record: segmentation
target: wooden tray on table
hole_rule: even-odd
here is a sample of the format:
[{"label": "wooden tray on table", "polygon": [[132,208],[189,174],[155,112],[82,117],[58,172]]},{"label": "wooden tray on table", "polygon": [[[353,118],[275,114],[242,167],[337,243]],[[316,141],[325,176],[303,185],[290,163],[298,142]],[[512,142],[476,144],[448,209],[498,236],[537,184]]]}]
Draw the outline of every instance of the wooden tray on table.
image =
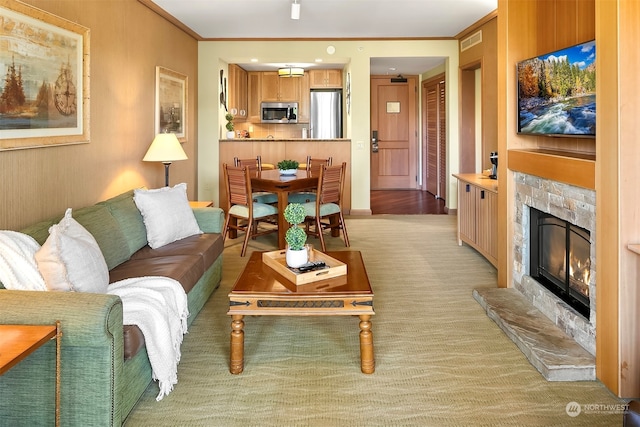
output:
[{"label": "wooden tray on table", "polygon": [[297,285],[303,285],[309,283],[341,276],[347,274],[347,264],[333,258],[322,252],[312,249],[309,261],[313,262],[318,261],[324,261],[328,268],[301,273],[296,273],[286,265],[286,250],[277,250],[279,251],[266,252],[262,254],[262,261],[286,279]]}]

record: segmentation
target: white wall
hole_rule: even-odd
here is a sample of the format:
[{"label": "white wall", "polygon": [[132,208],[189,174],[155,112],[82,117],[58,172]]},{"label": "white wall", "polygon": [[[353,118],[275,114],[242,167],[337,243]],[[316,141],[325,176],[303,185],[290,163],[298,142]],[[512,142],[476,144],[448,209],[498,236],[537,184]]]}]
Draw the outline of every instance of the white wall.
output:
[{"label": "white wall", "polygon": [[[370,146],[370,58],[375,57],[420,57],[431,56],[446,57],[447,89],[448,157],[449,173],[458,172],[459,135],[458,130],[458,44],[456,40],[382,41],[332,41],[199,41],[198,94],[198,138],[199,142],[198,165],[199,200],[213,200],[219,205],[217,190],[220,177],[218,163],[218,151],[220,122],[223,116],[220,110],[219,95],[219,69],[227,70],[227,63],[246,63],[251,58],[257,58],[261,63],[312,62],[314,58],[323,58],[326,63],[341,62],[351,74],[351,114],[345,115],[346,127],[346,138],[352,139],[352,180],[351,184],[352,192],[351,208],[357,212],[370,211],[370,150],[357,148],[360,142],[365,148]],[[447,207],[456,208],[455,192],[449,191],[446,197]],[[335,53],[329,56],[325,49],[330,45],[335,46]]]}]

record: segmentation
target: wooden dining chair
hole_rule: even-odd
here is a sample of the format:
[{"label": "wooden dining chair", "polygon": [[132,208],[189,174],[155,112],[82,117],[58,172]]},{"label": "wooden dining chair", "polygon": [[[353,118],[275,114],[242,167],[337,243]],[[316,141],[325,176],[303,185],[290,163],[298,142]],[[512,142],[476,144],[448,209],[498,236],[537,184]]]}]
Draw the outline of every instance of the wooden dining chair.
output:
[{"label": "wooden dining chair", "polygon": [[342,209],[343,190],[346,171],[346,161],[340,165],[334,166],[322,165],[320,169],[316,201],[310,202],[304,204],[307,221],[307,230],[308,234],[317,236],[320,240],[322,251],[326,252],[326,247],[323,234],[323,231],[329,229],[333,231],[341,229],[343,234],[345,245],[350,246]]},{"label": "wooden dining chair", "polygon": [[[307,162],[304,166],[308,174],[315,176],[319,176],[320,168],[323,166],[331,166],[332,162],[332,157],[322,159],[320,158],[312,158],[311,156],[307,156]],[[308,191],[294,192],[289,194],[288,199],[289,203],[301,203],[314,202],[316,199],[316,190],[306,190]]]},{"label": "wooden dining chair", "polygon": [[[234,166],[237,167],[245,166],[249,169],[250,173],[254,173],[257,171],[262,171],[263,167],[260,154],[256,158],[242,159],[237,158],[239,157],[234,157]],[[254,202],[270,204],[277,204],[278,199],[276,194],[274,193],[262,191],[253,192],[253,198]]]},{"label": "wooden dining chair", "polygon": [[[278,211],[276,207],[268,204],[253,201],[251,185],[251,173],[249,168],[245,166],[234,167],[223,163],[224,176],[228,197],[228,210],[223,231],[223,235],[225,240],[229,233],[229,229],[239,230],[245,232],[245,237],[241,252],[241,256],[245,255],[248,242],[250,238],[252,238],[277,231],[277,217]],[[264,222],[267,227],[260,229],[259,224]]]}]

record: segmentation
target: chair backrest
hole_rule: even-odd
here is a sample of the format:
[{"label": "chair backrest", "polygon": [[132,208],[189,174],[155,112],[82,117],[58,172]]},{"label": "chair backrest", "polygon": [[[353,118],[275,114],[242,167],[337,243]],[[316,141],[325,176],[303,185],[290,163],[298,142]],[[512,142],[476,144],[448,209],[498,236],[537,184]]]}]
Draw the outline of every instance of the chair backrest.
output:
[{"label": "chair backrest", "polygon": [[314,175],[318,175],[321,167],[324,166],[332,166],[332,157],[324,158],[312,158],[311,156],[307,156],[306,170]]},{"label": "chair backrest", "polygon": [[258,155],[256,158],[242,159],[237,158],[239,157],[234,157],[234,166],[238,167],[245,166],[251,171],[262,171],[262,167],[261,156]]},{"label": "chair backrest", "polygon": [[230,207],[234,205],[242,205],[252,207],[251,187],[249,167],[243,166],[229,166],[225,163],[223,166],[228,196],[229,206]]},{"label": "chair backrest", "polygon": [[333,203],[340,204],[344,185],[344,179],[346,167],[346,162],[344,162],[340,165],[332,166],[323,166],[320,171],[317,201],[318,206],[327,203]]},{"label": "chair backrest", "polygon": [[316,167],[323,166],[331,166],[332,164],[332,157],[324,158],[312,158],[311,156],[307,156],[307,163],[306,161],[307,170],[309,170]]}]

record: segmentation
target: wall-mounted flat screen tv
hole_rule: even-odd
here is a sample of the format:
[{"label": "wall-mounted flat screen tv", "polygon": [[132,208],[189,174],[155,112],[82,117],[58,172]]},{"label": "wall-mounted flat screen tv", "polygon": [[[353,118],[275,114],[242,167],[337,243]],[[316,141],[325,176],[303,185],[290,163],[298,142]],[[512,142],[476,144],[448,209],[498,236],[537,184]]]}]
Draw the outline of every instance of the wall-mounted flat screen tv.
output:
[{"label": "wall-mounted flat screen tv", "polygon": [[596,98],[595,41],[591,41],[522,61],[517,64],[518,88],[518,134],[558,136],[585,137],[595,137],[596,123]]}]

